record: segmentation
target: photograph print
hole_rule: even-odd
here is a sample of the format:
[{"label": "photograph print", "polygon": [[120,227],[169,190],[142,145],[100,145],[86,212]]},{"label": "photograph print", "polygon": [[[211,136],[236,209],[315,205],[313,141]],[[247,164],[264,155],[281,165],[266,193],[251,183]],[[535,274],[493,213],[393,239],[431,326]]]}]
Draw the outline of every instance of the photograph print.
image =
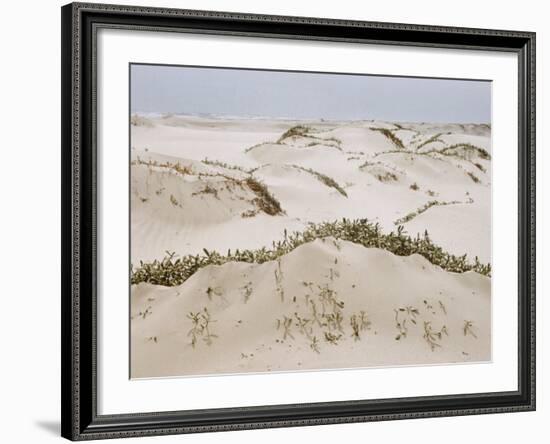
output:
[{"label": "photograph print", "polygon": [[491,81],[143,64],[130,64],[130,377],[146,378],[491,362],[491,158]]}]

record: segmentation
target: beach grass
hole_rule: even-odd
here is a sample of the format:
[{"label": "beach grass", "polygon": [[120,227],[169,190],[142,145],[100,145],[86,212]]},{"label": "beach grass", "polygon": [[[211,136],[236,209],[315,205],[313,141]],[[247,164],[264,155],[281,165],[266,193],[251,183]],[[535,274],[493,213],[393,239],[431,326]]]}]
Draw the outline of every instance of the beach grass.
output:
[{"label": "beach grass", "polygon": [[204,250],[204,254],[190,255],[178,258],[175,253],[168,253],[164,259],[147,262],[140,261],[138,266],[131,268],[131,284],[145,282],[157,285],[172,286],[180,285],[200,269],[210,265],[222,265],[229,262],[240,262],[261,264],[270,261],[275,261],[303,244],[319,239],[330,237],[370,247],[380,248],[401,256],[419,254],[435,265],[447,271],[459,273],[474,271],[486,276],[491,276],[491,264],[480,263],[476,257],[473,262],[467,259],[467,255],[457,256],[447,252],[432,242],[427,232],[422,236],[410,237],[405,231],[403,226],[399,226],[395,232],[383,233],[379,225],[372,223],[365,219],[350,220],[344,219],[338,221],[311,224],[303,231],[285,235],[283,240],[272,243],[272,247],[253,250],[229,250],[225,255],[215,251]]}]

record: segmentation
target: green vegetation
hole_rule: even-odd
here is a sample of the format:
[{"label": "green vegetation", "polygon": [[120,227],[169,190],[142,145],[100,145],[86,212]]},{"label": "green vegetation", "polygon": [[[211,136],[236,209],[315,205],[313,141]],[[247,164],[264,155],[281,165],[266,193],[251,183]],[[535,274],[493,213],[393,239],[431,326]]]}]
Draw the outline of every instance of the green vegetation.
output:
[{"label": "green vegetation", "polygon": [[402,150],[405,150],[405,147],[401,139],[394,135],[392,131],[388,129],[384,128],[379,128],[371,127],[370,130],[379,132],[389,139],[396,147]]},{"label": "green vegetation", "polygon": [[190,312],[187,317],[191,322],[192,326],[187,335],[191,338],[191,345],[194,349],[199,339],[202,339],[207,345],[211,345],[213,339],[219,337],[215,334],[211,333],[210,328],[210,324],[215,321],[210,318],[212,317],[205,306],[202,311],[194,313]]},{"label": "green vegetation", "polygon": [[441,154],[449,156],[455,156],[461,158],[465,160],[470,160],[475,157],[478,157],[484,160],[491,160],[491,156],[488,151],[483,148],[467,143],[461,143],[459,144],[455,144],[438,151]]},{"label": "green vegetation", "polygon": [[464,322],[463,330],[464,336],[467,336],[469,334],[475,338],[477,339],[477,336],[473,330],[474,326],[472,321],[466,320]]},{"label": "green vegetation", "polygon": [[[247,170],[239,166],[229,165],[220,161],[204,159],[202,162],[209,165],[216,166],[228,169],[238,170],[249,175],[245,180],[240,180],[222,175],[220,175],[230,181],[237,183],[241,185],[246,184],[249,189],[256,195],[252,202],[262,211],[267,214],[272,216],[279,215],[284,213],[279,201],[270,193],[266,185],[251,176],[253,170]],[[218,198],[217,190],[206,184],[205,190],[192,194],[211,194]],[[250,210],[243,213],[241,217],[252,217],[258,213],[255,211]]]},{"label": "green vegetation", "polygon": [[466,202],[458,201],[441,201],[433,200],[426,203],[426,204],[414,211],[409,213],[402,218],[398,219],[393,223],[396,225],[401,225],[410,221],[419,215],[423,213],[429,209],[434,206],[443,206],[456,204],[469,203],[473,203],[470,201]]},{"label": "green vegetation", "polygon": [[279,295],[282,303],[284,300],[284,290],[282,284],[284,276],[282,271],[280,257],[278,257],[277,260],[277,267],[274,272],[275,281],[276,285],[276,291]]},{"label": "green vegetation", "polygon": [[284,331],[283,332],[283,341],[287,339],[289,337],[293,339],[294,339],[294,337],[291,331],[292,325],[293,325],[293,321],[292,317],[288,317],[284,314],[283,319],[284,320],[277,319],[277,330],[278,330],[282,327]]},{"label": "green vegetation", "polygon": [[375,177],[381,182],[385,182],[396,181],[399,179],[398,178],[394,173],[390,172],[386,172],[383,174],[375,174]]},{"label": "green vegetation", "polygon": [[440,138],[443,134],[444,133],[438,133],[423,142],[418,146],[417,146],[416,150],[418,150],[427,145],[435,142],[439,142],[444,143]]},{"label": "green vegetation", "polygon": [[165,168],[173,171],[181,175],[191,175],[195,174],[191,166],[183,165],[178,162],[174,163],[166,162],[159,162],[155,160],[151,160],[145,161],[138,157],[137,159],[131,162],[131,166],[142,165],[149,167]]},{"label": "green vegetation", "polygon": [[[394,173],[398,171],[397,170],[380,161],[374,162],[366,161],[361,165],[359,167],[360,170],[366,170],[370,174],[374,176],[377,180],[384,183],[387,182],[398,181],[398,176]],[[390,171],[390,169],[396,171],[394,172]]]},{"label": "green vegetation", "polygon": [[400,312],[398,309],[394,309],[395,326],[398,331],[398,333],[396,337],[395,336],[395,340],[401,340],[402,338],[406,338],[408,333],[408,329],[406,323],[407,323],[407,319],[400,320],[399,316]]},{"label": "green vegetation", "polygon": [[430,347],[433,352],[436,347],[441,347],[440,341],[442,340],[443,334],[449,336],[447,329],[444,324],[439,331],[434,330],[430,321],[424,321],[424,333],[423,337]]},{"label": "green vegetation", "polygon": [[[283,144],[288,138],[298,137],[309,138],[313,140],[305,146],[307,147],[312,147],[317,145],[328,146],[342,151],[341,144],[341,140],[334,137],[318,137],[313,134],[315,134],[312,128],[307,126],[301,125],[296,126],[292,127],[283,133],[275,143],[278,144]],[[255,147],[250,147],[245,151],[248,151]]]},{"label": "green vegetation", "polygon": [[209,300],[212,300],[212,296],[215,295],[221,297],[223,296],[223,290],[219,287],[213,288],[209,286],[206,290],[205,292],[207,295]]},{"label": "green vegetation", "polygon": [[181,208],[182,206],[175,197],[171,194],[170,195],[170,201],[173,206],[179,207]]},{"label": "green vegetation", "polygon": [[250,209],[252,210],[247,210],[241,213],[241,217],[244,218],[248,218],[256,216],[259,213],[257,212],[259,211],[255,210]]},{"label": "green vegetation", "polygon": [[333,345],[338,345],[338,341],[342,338],[342,334],[336,334],[329,332],[324,332],[325,341]]},{"label": "green vegetation", "polygon": [[252,282],[250,281],[248,281],[242,288],[243,291],[244,289],[244,303],[247,303],[249,300],[253,292]]},{"label": "green vegetation", "polygon": [[[352,331],[350,336],[356,341],[361,340],[363,333],[371,329],[371,322],[366,311],[362,310],[358,313],[353,313],[348,317],[344,312],[344,302],[338,298],[338,294],[332,287],[334,280],[340,276],[334,269],[330,269],[329,283],[314,286],[313,282],[301,282],[306,289],[305,300],[305,308],[300,304],[296,307],[303,310],[300,314],[296,311],[291,315],[285,315],[281,318],[276,319],[276,327],[282,336],[280,339],[276,339],[276,343],[283,343],[289,339],[294,340],[298,339],[296,333],[300,334],[309,343],[311,350],[317,353],[321,353],[321,345],[317,337],[324,338],[324,342],[333,345],[337,345],[347,337],[346,332],[345,322],[347,318]],[[295,296],[292,302],[298,301]]]},{"label": "green vegetation", "polygon": [[474,163],[474,167],[475,166],[481,171],[484,173],[486,172],[486,168],[484,167],[479,163]]},{"label": "green vegetation", "polygon": [[240,166],[236,165],[232,165],[216,160],[210,160],[206,158],[201,161],[201,162],[207,165],[220,167],[222,168],[241,171],[241,172],[246,173],[250,173],[250,170],[248,170]]},{"label": "green vegetation", "polygon": [[400,340],[407,337],[408,332],[407,321],[417,326],[417,317],[420,313],[418,309],[414,307],[410,306],[400,307],[398,309],[394,309],[395,326],[398,332],[397,337],[396,335],[395,340]]},{"label": "green vegetation", "polygon": [[403,154],[413,156],[427,156],[440,161],[447,161],[445,158],[453,157],[467,161],[471,163],[479,169],[484,172],[487,170],[479,163],[475,163],[473,159],[478,158],[485,160],[491,160],[491,155],[484,149],[468,143],[462,143],[453,145],[440,149],[432,149],[421,152],[417,152],[420,148],[428,143],[427,141],[419,146],[416,151],[400,150],[395,150],[383,151],[375,153],[373,157],[389,154]]},{"label": "green vegetation", "polygon": [[359,314],[355,314],[351,315],[350,320],[350,325],[352,328],[352,336],[356,342],[361,339],[360,334],[362,331],[370,329],[371,323],[366,312],[362,309]]},{"label": "green vegetation", "polygon": [[311,128],[306,126],[301,125],[297,125],[297,126],[292,127],[283,133],[277,141],[277,143],[281,143],[288,138],[295,137],[302,137],[308,135],[308,134],[311,130]]},{"label": "green vegetation", "polygon": [[147,263],[141,262],[137,268],[132,267],[131,284],[137,284],[143,282],[159,285],[170,286],[180,285],[200,269],[209,265],[220,265],[230,262],[262,263],[274,261],[304,244],[321,238],[332,237],[369,247],[381,248],[400,256],[408,256],[414,254],[420,254],[433,264],[448,271],[460,273],[472,270],[487,276],[491,276],[491,264],[481,264],[476,257],[474,264],[467,260],[467,255],[457,256],[448,253],[433,243],[426,232],[423,236],[411,237],[406,234],[403,227],[399,226],[397,231],[386,234],[381,231],[379,224],[370,223],[366,219],[352,220],[343,219],[339,221],[310,224],[304,231],[286,235],[283,241],[273,242],[272,247],[253,250],[229,250],[226,255],[213,251],[204,250],[204,254],[188,255],[177,259],[174,253],[168,253],[164,259]]},{"label": "green vegetation", "polygon": [[202,190],[195,192],[192,193],[192,196],[205,195],[209,194],[214,196],[215,198],[219,200],[218,190],[211,185],[207,183]]},{"label": "green vegetation", "polygon": [[292,165],[292,167],[311,174],[315,177],[322,183],[326,186],[336,189],[342,196],[348,197],[345,191],[335,180],[328,176],[309,168],[305,168],[297,165]]},{"label": "green vegetation", "polygon": [[[130,163],[133,165],[144,165],[149,168],[153,167],[164,168],[168,169],[180,175],[197,175],[200,177],[220,177],[231,183],[239,185],[245,185],[256,195],[252,202],[257,208],[267,214],[272,216],[279,215],[284,213],[279,201],[270,193],[266,185],[251,176],[241,180],[221,173],[198,173],[193,170],[191,166],[167,162],[161,163],[155,160],[144,161],[138,158]],[[211,194],[218,199],[218,190],[209,184],[206,184],[204,189],[193,193],[192,196]],[[237,167],[231,167],[221,162],[204,160],[203,163],[234,169],[240,169]],[[172,205],[181,207],[181,205],[172,194],[170,198]],[[249,217],[255,215],[255,211],[253,214],[243,213],[243,217]],[[250,172],[243,171],[249,174]]]},{"label": "green vegetation", "polygon": [[480,183],[480,179],[474,174],[471,172],[467,172],[467,175],[471,178],[474,183]]},{"label": "green vegetation", "polygon": [[252,177],[249,177],[244,181],[248,187],[256,196],[253,200],[253,203],[265,213],[273,216],[283,214],[284,212],[281,207],[280,203],[269,191],[266,185],[256,179]]}]

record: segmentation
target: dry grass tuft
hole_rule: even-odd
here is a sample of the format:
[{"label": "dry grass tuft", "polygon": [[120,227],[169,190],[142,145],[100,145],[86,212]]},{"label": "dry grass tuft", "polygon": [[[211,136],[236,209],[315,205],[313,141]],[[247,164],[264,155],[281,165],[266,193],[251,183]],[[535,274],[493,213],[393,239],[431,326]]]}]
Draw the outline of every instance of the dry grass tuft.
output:
[{"label": "dry grass tuft", "polygon": [[371,127],[370,130],[379,132],[389,139],[395,146],[401,150],[405,150],[405,147],[401,139],[394,135],[394,134],[391,130],[384,128],[379,128]]},{"label": "dry grass tuft", "polygon": [[348,197],[345,191],[335,180],[330,177],[326,175],[309,168],[305,168],[297,165],[292,165],[292,167],[311,174],[315,177],[322,183],[328,187],[336,189],[342,196]]},{"label": "dry grass tuft", "polygon": [[485,160],[491,160],[491,156],[488,151],[483,148],[467,143],[462,143],[458,144],[452,145],[441,150],[438,153],[449,156],[455,156],[461,158],[465,160],[471,160],[476,157]]},{"label": "dry grass tuft", "polygon": [[467,172],[467,175],[471,178],[474,183],[480,183],[480,179],[474,174],[471,172]]},{"label": "dry grass tuft", "polygon": [[257,196],[253,201],[254,204],[265,213],[271,216],[280,215],[284,213],[279,201],[270,193],[266,185],[251,176],[244,180],[249,189]]},{"label": "dry grass tuft", "polygon": [[303,125],[299,125],[292,127],[283,133],[277,141],[277,143],[281,143],[285,140],[292,137],[302,137],[308,135],[308,134],[311,130],[311,128]]}]

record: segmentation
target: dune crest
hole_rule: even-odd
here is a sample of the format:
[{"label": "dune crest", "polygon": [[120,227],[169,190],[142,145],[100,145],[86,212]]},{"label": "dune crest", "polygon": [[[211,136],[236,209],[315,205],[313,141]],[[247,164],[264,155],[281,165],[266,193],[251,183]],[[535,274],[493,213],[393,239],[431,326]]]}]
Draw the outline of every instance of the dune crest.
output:
[{"label": "dune crest", "polygon": [[370,248],[328,237],[304,244],[276,261],[257,264],[233,262],[201,269],[181,286],[161,287],[143,283],[132,288],[132,377],[169,376],[240,372],[257,372],[325,368],[360,367],[485,361],[490,354],[490,278],[472,272],[460,274],[445,271],[418,255],[401,257],[377,248]]}]

